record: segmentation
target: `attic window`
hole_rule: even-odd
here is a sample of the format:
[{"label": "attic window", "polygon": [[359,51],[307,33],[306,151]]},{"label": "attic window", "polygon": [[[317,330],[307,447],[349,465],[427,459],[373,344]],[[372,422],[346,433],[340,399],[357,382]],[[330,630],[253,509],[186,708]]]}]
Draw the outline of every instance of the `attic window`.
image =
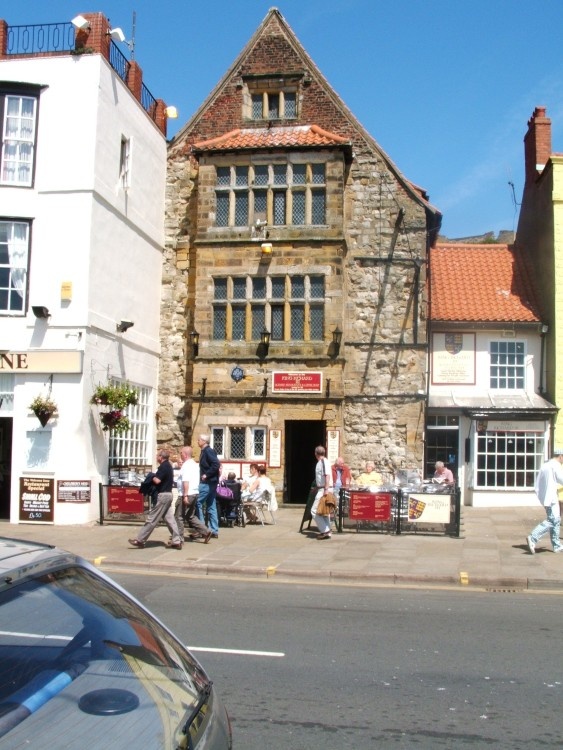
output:
[{"label": "attic window", "polygon": [[264,90],[249,92],[249,96],[245,98],[245,102],[243,106],[243,116],[254,121],[263,120],[268,120],[295,119],[297,116],[297,95],[295,90],[291,91],[283,90]]}]

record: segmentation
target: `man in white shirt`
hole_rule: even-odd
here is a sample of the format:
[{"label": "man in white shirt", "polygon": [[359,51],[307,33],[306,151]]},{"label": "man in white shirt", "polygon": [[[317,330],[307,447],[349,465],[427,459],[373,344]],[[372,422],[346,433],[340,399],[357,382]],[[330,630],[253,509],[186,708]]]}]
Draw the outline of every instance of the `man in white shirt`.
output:
[{"label": "man in white shirt", "polygon": [[183,540],[184,521],[193,532],[192,538],[202,538],[206,545],[212,537],[212,532],[199,518],[196,513],[196,503],[199,491],[200,475],[199,465],[193,458],[193,452],[191,446],[184,446],[181,451],[182,464],[178,479],[178,485],[179,497],[176,515],[176,519],[180,534]]},{"label": "man in white shirt", "polygon": [[553,550],[556,553],[563,551],[563,546],[560,540],[560,530],[561,516],[558,495],[558,485],[563,485],[563,448],[555,448],[552,459],[545,463],[538,473],[535,484],[535,492],[546,513],[546,519],[536,526],[526,540],[530,553],[534,555],[536,545],[541,537],[549,531]]}]

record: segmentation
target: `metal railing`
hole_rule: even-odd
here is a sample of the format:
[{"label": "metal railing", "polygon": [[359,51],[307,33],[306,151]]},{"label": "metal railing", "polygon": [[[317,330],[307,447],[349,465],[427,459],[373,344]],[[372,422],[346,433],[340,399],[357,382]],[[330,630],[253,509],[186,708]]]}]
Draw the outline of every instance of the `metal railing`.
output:
[{"label": "metal railing", "polygon": [[8,26],[7,54],[35,54],[51,52],[63,52],[73,50],[75,43],[75,27],[69,22],[60,22],[60,23],[17,26]]},{"label": "metal railing", "polygon": [[130,66],[130,63],[125,56],[120,50],[115,42],[111,39],[109,57],[109,61],[111,66],[122,80],[127,84]]},{"label": "metal railing", "polygon": [[141,105],[153,120],[157,119],[156,118],[157,101],[145,85],[143,83],[141,93]]}]

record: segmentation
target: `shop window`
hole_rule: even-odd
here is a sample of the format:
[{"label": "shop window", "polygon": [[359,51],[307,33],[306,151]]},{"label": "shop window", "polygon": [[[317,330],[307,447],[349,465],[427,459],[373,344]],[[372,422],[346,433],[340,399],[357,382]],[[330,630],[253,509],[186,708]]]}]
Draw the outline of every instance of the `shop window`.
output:
[{"label": "shop window", "polygon": [[533,489],[536,476],[544,460],[544,433],[505,431],[487,431],[476,436],[477,443],[476,450],[476,481],[475,488],[480,489]]}]

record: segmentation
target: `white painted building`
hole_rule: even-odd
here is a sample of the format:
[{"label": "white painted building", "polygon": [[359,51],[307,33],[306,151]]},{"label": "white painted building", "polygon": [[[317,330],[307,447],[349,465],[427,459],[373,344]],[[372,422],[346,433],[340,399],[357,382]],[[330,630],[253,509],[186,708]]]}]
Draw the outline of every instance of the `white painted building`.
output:
[{"label": "white painted building", "polygon": [[459,486],[464,504],[482,507],[506,507],[536,505],[537,501],[533,488],[538,471],[552,451],[553,422],[558,409],[546,399],[545,338],[549,329],[542,319],[533,272],[523,254],[506,245],[464,245],[460,243],[437,245],[430,253],[431,325],[429,375],[429,393],[425,440],[425,474],[431,476],[435,461],[441,460],[452,470]]},{"label": "white painted building", "polygon": [[[18,28],[0,20],[0,116],[2,120],[2,147],[0,169],[0,466],[0,517],[15,523],[30,521],[78,524],[99,518],[99,486],[108,482],[109,465],[153,465],[154,421],[159,360],[159,326],[166,157],[164,102],[155,100],[143,85],[140,67],[126,59],[108,35],[109,21],[101,14],[84,14],[89,27],[77,32],[70,24],[45,24],[39,48],[31,26],[27,39]],[[119,438],[102,430],[98,407],[89,404],[94,387],[109,380],[126,381],[139,389],[140,405],[127,408],[132,428]],[[57,414],[43,427],[28,406],[37,395],[50,396],[57,404]],[[133,323],[125,332],[117,329],[121,320]]]}]

